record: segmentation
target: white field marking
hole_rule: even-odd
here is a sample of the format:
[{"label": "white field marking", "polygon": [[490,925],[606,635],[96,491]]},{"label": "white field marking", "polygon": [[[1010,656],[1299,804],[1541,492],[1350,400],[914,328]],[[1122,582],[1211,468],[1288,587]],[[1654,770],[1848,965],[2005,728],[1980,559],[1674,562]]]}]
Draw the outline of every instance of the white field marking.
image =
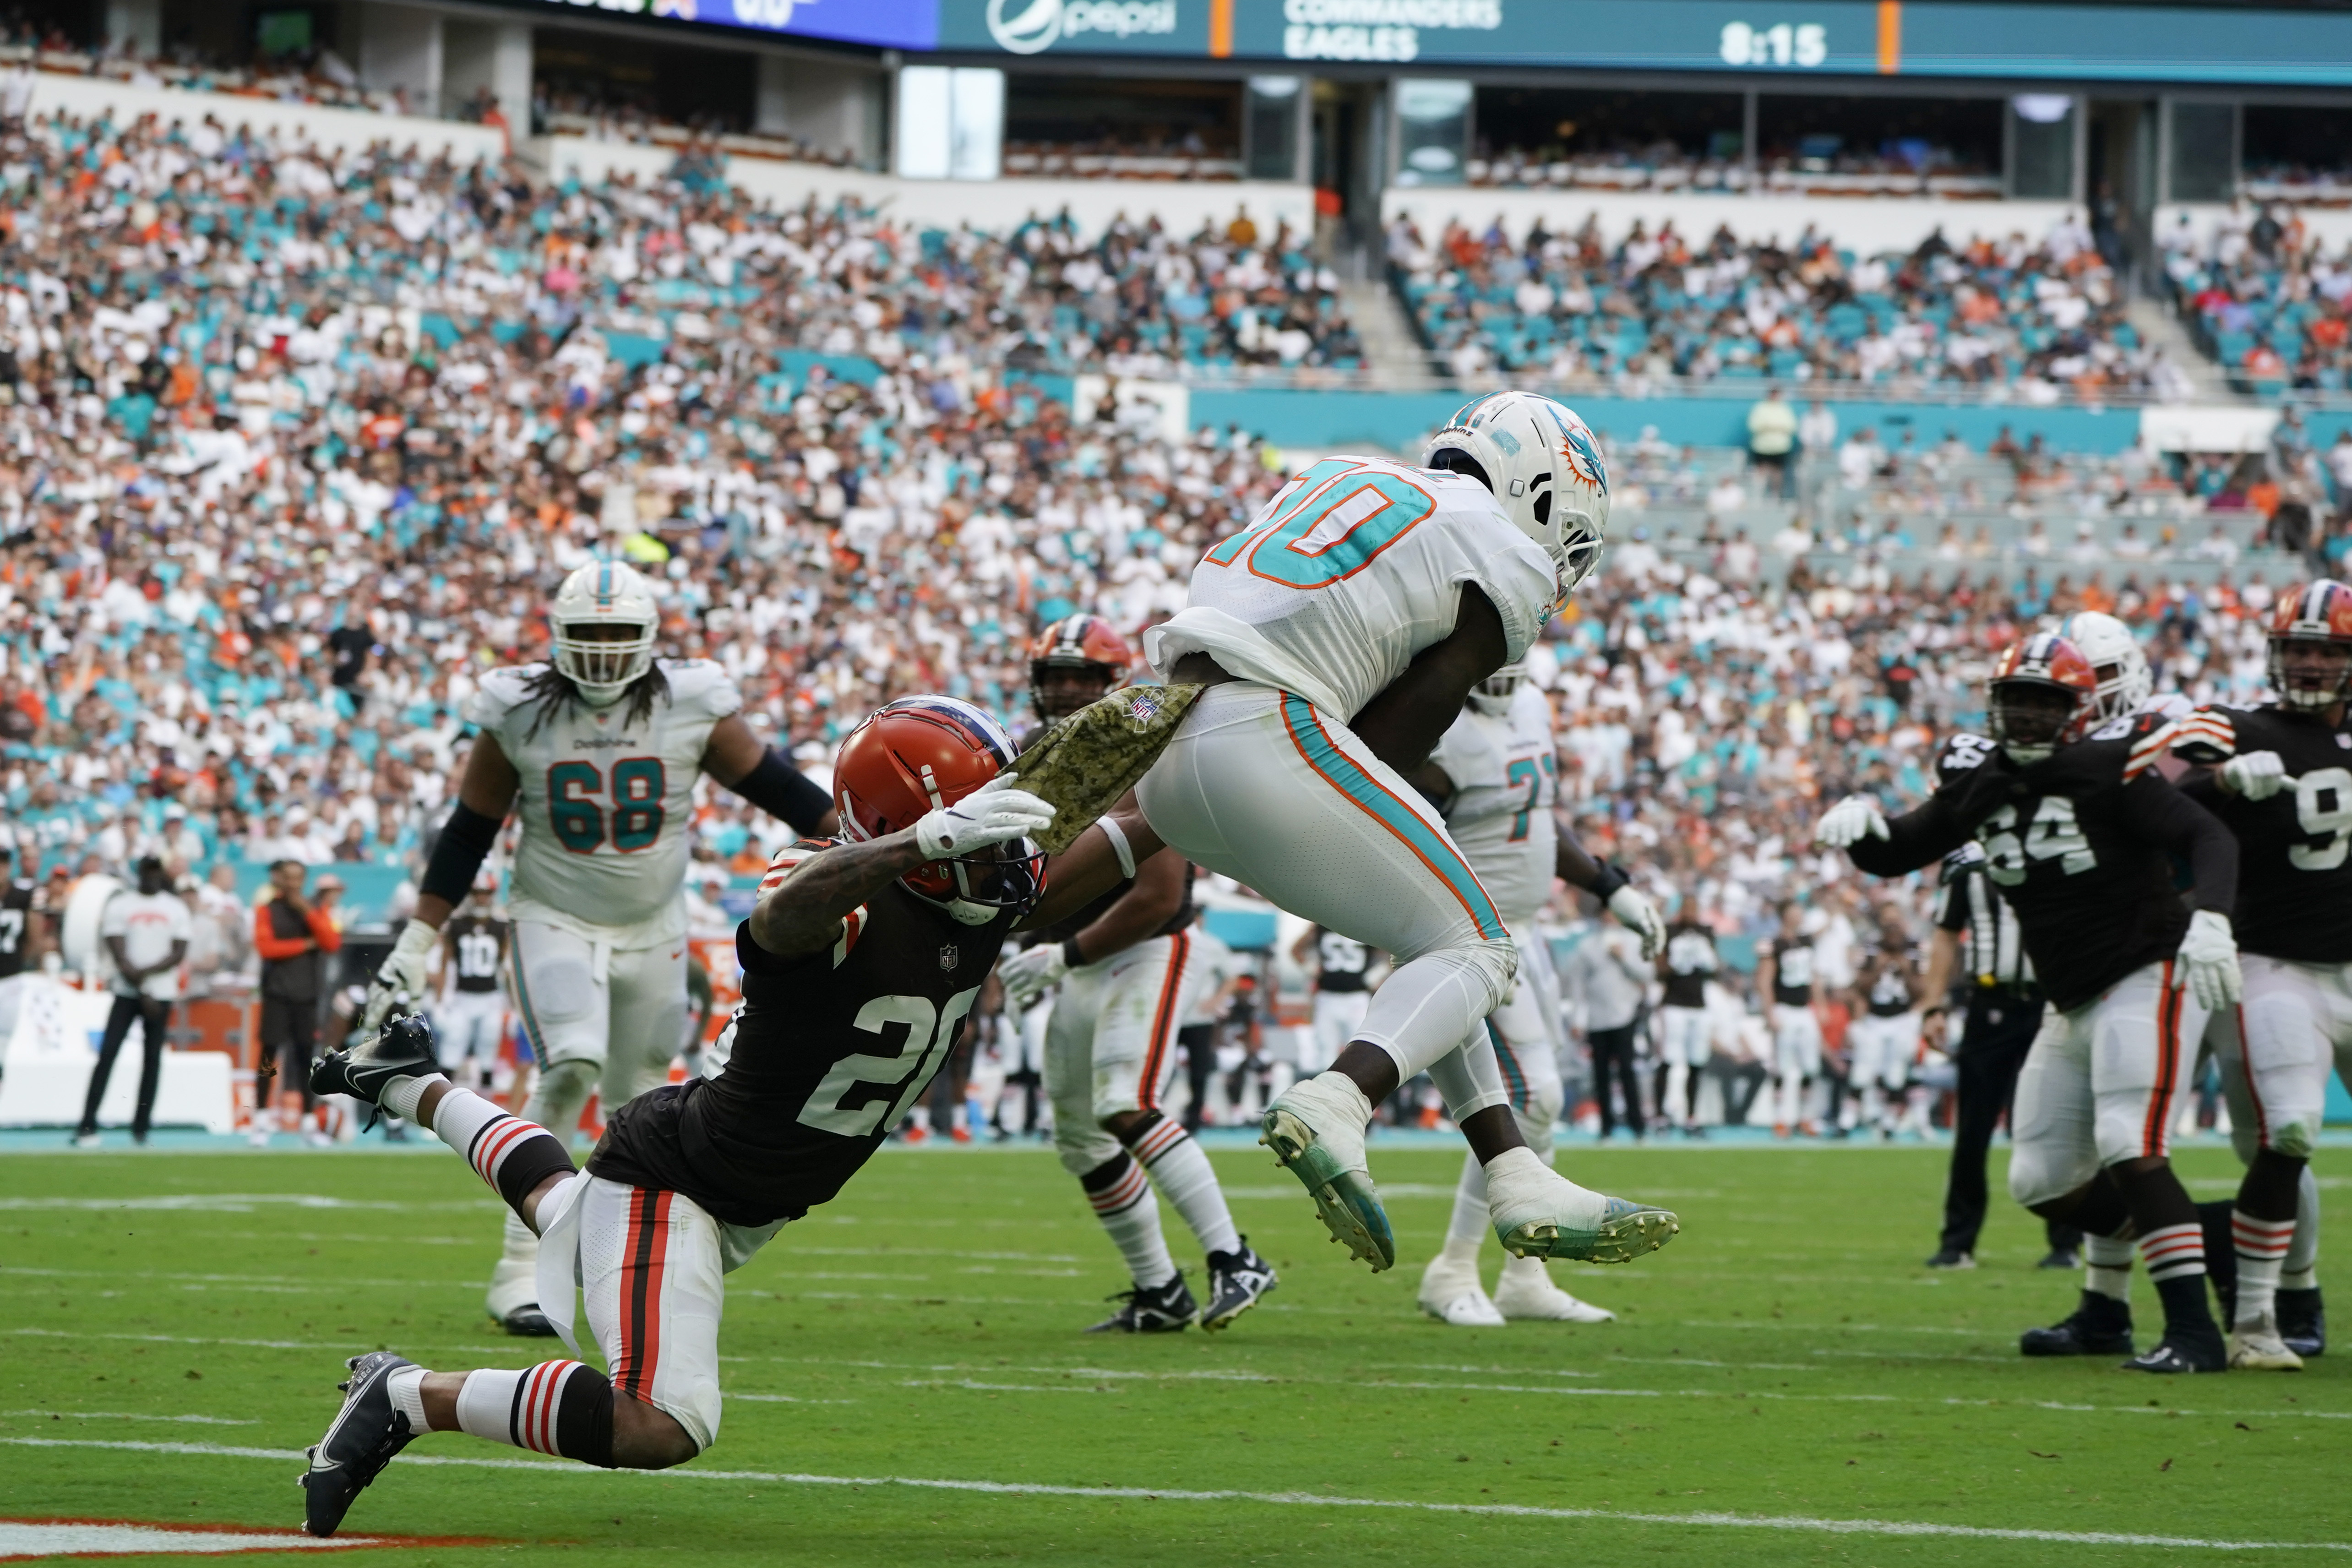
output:
[{"label": "white field marking", "polygon": [[1075,1305],[1093,1305],[1098,1299],[1090,1295],[1045,1300],[1016,1298],[998,1298],[940,1295],[910,1295],[874,1292],[812,1291],[771,1291],[756,1289],[745,1292],[751,1296],[782,1300],[799,1300],[858,1301],[874,1300],[961,1306],[1005,1305],[1061,1308]]},{"label": "white field marking", "polygon": [[733,1401],[757,1403],[817,1405],[852,1405],[859,1402],[855,1400],[814,1398],[773,1394],[739,1393],[730,1391],[723,1394],[723,1398]]},{"label": "white field marking", "polygon": [[[1668,1394],[1696,1393],[1701,1391],[1669,1391],[1577,1386],[1562,1387],[1398,1381],[1355,1382],[1350,1380],[1266,1377],[1250,1382],[1343,1384],[1368,1393],[1392,1390],[1414,1390],[1470,1393],[1486,1392],[1558,1396],[1665,1397]],[[902,1387],[960,1387],[972,1389],[1057,1393],[1106,1393],[1109,1388],[1089,1386],[1075,1382],[1061,1385],[1028,1385],[992,1384],[954,1379],[905,1379]],[[1874,1396],[1889,1400],[1894,1396]]]},{"label": "white field marking", "polygon": [[1524,1368],[1499,1366],[1444,1363],[1399,1363],[1410,1370],[1492,1374],[1591,1378],[1603,1375],[1591,1371],[1548,1368]]},{"label": "white field marking", "polygon": [[2021,1358],[2018,1355],[1977,1355],[1955,1352],[1919,1352],[1815,1349],[1810,1352],[1813,1356],[1874,1360],[1895,1359],[1944,1363],[1978,1363],[1992,1364],[2015,1365]]},{"label": "white field marking", "polygon": [[[21,1327],[0,1331],[14,1336],[81,1340],[97,1340],[336,1352],[364,1351],[374,1347],[352,1342],[302,1342],[257,1339],[104,1332]],[[515,1345],[482,1345],[439,1342],[420,1336],[410,1342],[445,1350],[504,1356],[520,1352]]]},{"label": "white field marking", "polygon": [[26,1521],[0,1520],[0,1561],[50,1556],[122,1556],[159,1554],[210,1554],[313,1550],[339,1551],[404,1543],[360,1536],[320,1539],[292,1531],[232,1531],[125,1523]]},{"label": "white field marking", "polygon": [[1944,1335],[1981,1338],[2004,1336],[2011,1331],[1936,1326],[1908,1326],[1865,1323],[1798,1323],[1774,1319],[1749,1321],[1712,1321],[1685,1319],[1674,1326],[1693,1329],[1753,1330],[1759,1329],[1812,1333],[1872,1332]]},{"label": "white field marking", "polygon": [[[1420,1183],[1392,1183],[1376,1182],[1378,1193],[1382,1199],[1452,1199],[1457,1189],[1453,1185]],[[1306,1196],[1303,1186],[1294,1185],[1244,1186],[1225,1185],[1222,1189],[1228,1199],[1276,1200]],[[1644,1200],[1678,1201],[1713,1199],[1724,1195],[1718,1189],[1643,1189]]]},{"label": "white field marking", "polygon": [[347,1199],[325,1194],[291,1193],[284,1194],[165,1194],[116,1198],[45,1196],[0,1197],[0,1210],[73,1210],[85,1211],[148,1210],[246,1213],[266,1206],[286,1206],[306,1209],[384,1210],[406,1213],[502,1210],[506,1205],[492,1199],[457,1201],[403,1201]]},{"label": "white field marking", "polygon": [[[1831,1369],[1810,1363],[1780,1363],[1759,1362],[1728,1362],[1681,1356],[1655,1357],[1639,1357],[1612,1353],[1606,1358],[1613,1363],[1671,1366],[1682,1365],[1748,1371],[1752,1370],[1821,1373]],[[1583,1373],[1579,1375],[1601,1375],[1596,1373]]]},{"label": "white field marking", "polygon": [[[606,1470],[563,1461],[419,1455],[410,1452],[394,1464],[545,1471],[583,1478],[657,1476],[664,1479],[854,1488],[896,1487],[1006,1497],[1043,1496],[1124,1500],[1235,1502],[1283,1507],[1381,1510],[1514,1519],[1579,1520],[1675,1527],[1768,1530],[1825,1534],[2047,1542],[2063,1544],[2245,1551],[2300,1550],[2352,1552],[2352,1542],[2252,1541],[2117,1532],[1985,1527],[1935,1522],[1736,1514],[1720,1512],[1664,1513],[1331,1496],[1309,1493],[1043,1484],[902,1477],[843,1477],[789,1472],[681,1468],[661,1471]],[[110,1449],[202,1457],[247,1458],[297,1465],[307,1460],[303,1452],[210,1445],[0,1437],[0,1444]]]},{"label": "white field marking", "polygon": [[[67,1269],[0,1266],[0,1276],[12,1275],[159,1281],[185,1281],[212,1284],[297,1286],[320,1289],[314,1277],[298,1277],[167,1271]],[[478,1280],[436,1280],[411,1279],[340,1279],[335,1284],[358,1288],[394,1289],[412,1286],[478,1286]]]},{"label": "white field marking", "polygon": [[212,1425],[257,1425],[258,1420],[228,1418],[200,1415],[161,1415],[142,1413],[34,1409],[0,1411],[0,1416],[26,1416],[54,1419],[115,1419],[142,1422]]},{"label": "white field marking", "polygon": [[1002,1268],[988,1265],[968,1265],[954,1270],[961,1275],[976,1275],[1021,1277],[1043,1279],[1084,1277],[1085,1271],[1076,1268]]}]

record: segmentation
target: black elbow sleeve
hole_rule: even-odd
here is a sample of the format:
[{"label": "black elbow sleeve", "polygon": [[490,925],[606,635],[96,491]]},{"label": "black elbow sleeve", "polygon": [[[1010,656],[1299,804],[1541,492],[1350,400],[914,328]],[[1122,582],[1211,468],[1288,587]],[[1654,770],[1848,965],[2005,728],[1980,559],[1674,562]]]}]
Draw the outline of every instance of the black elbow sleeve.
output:
[{"label": "black elbow sleeve", "polygon": [[744,800],[804,835],[812,834],[835,804],[825,791],[784,758],[775,748],[767,748],[759,763],[730,788]]},{"label": "black elbow sleeve", "polygon": [[457,804],[443,828],[420,884],[420,895],[438,897],[454,905],[463,902],[470,891],[475,875],[495,844],[502,821],[474,810],[461,800]]}]

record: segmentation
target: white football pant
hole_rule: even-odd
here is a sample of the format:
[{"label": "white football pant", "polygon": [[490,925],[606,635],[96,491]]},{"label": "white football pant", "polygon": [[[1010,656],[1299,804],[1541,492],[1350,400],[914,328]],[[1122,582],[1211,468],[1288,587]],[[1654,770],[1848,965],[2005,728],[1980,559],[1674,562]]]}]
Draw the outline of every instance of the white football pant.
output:
[{"label": "white football pant", "polygon": [[2134,1159],[2168,1157],[2170,1121],[2195,1068],[2193,1044],[2202,1036],[2207,1017],[2174,962],[2168,960],[2135,970],[2097,998],[2067,1014],[2048,1006],[2017,1082],[2011,1121],[2013,1144],[2008,1181],[2013,1199],[2030,1208],[2081,1189],[2103,1168]]},{"label": "white football pant", "polygon": [[1061,983],[1045,1028],[1044,1078],[1054,1110],[1054,1139],[1063,1163],[1072,1174],[1083,1176],[1117,1156],[1122,1145],[1102,1124],[1118,1114],[1160,1108],[1177,1063],[1176,1037],[1182,1018],[1197,996],[1202,978],[1189,931],[1148,940],[1099,962],[1069,970]]}]

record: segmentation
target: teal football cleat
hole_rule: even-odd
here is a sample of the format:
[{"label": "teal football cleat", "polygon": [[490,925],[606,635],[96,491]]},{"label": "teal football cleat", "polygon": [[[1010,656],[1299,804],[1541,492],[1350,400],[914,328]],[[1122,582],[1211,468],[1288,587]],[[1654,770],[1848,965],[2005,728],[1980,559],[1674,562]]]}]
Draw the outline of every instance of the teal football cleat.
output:
[{"label": "teal football cleat", "polygon": [[1596,1263],[1622,1263],[1656,1250],[1680,1230],[1677,1216],[1671,1212],[1586,1190],[1546,1167],[1529,1150],[1513,1149],[1487,1163],[1490,1216],[1504,1249],[1517,1257],[1561,1258]]},{"label": "teal football cleat", "polygon": [[1319,1218],[1335,1239],[1378,1273],[1394,1266],[1394,1236],[1363,1159],[1362,1126],[1345,1100],[1349,1095],[1360,1105],[1363,1096],[1350,1085],[1337,1090],[1318,1078],[1296,1083],[1265,1111],[1260,1142],[1301,1182],[1316,1204]]}]

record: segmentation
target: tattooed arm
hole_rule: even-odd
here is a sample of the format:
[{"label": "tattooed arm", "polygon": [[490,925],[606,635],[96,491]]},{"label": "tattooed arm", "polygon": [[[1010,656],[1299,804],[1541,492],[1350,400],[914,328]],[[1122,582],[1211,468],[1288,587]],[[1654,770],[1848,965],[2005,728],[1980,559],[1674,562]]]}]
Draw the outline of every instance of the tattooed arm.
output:
[{"label": "tattooed arm", "polygon": [[926,862],[909,828],[863,842],[831,845],[806,843],[794,847],[807,852],[794,859],[790,850],[771,868],[750,921],[751,935],[761,949],[781,958],[796,958],[827,949],[838,939],[844,917],[902,876]]}]

